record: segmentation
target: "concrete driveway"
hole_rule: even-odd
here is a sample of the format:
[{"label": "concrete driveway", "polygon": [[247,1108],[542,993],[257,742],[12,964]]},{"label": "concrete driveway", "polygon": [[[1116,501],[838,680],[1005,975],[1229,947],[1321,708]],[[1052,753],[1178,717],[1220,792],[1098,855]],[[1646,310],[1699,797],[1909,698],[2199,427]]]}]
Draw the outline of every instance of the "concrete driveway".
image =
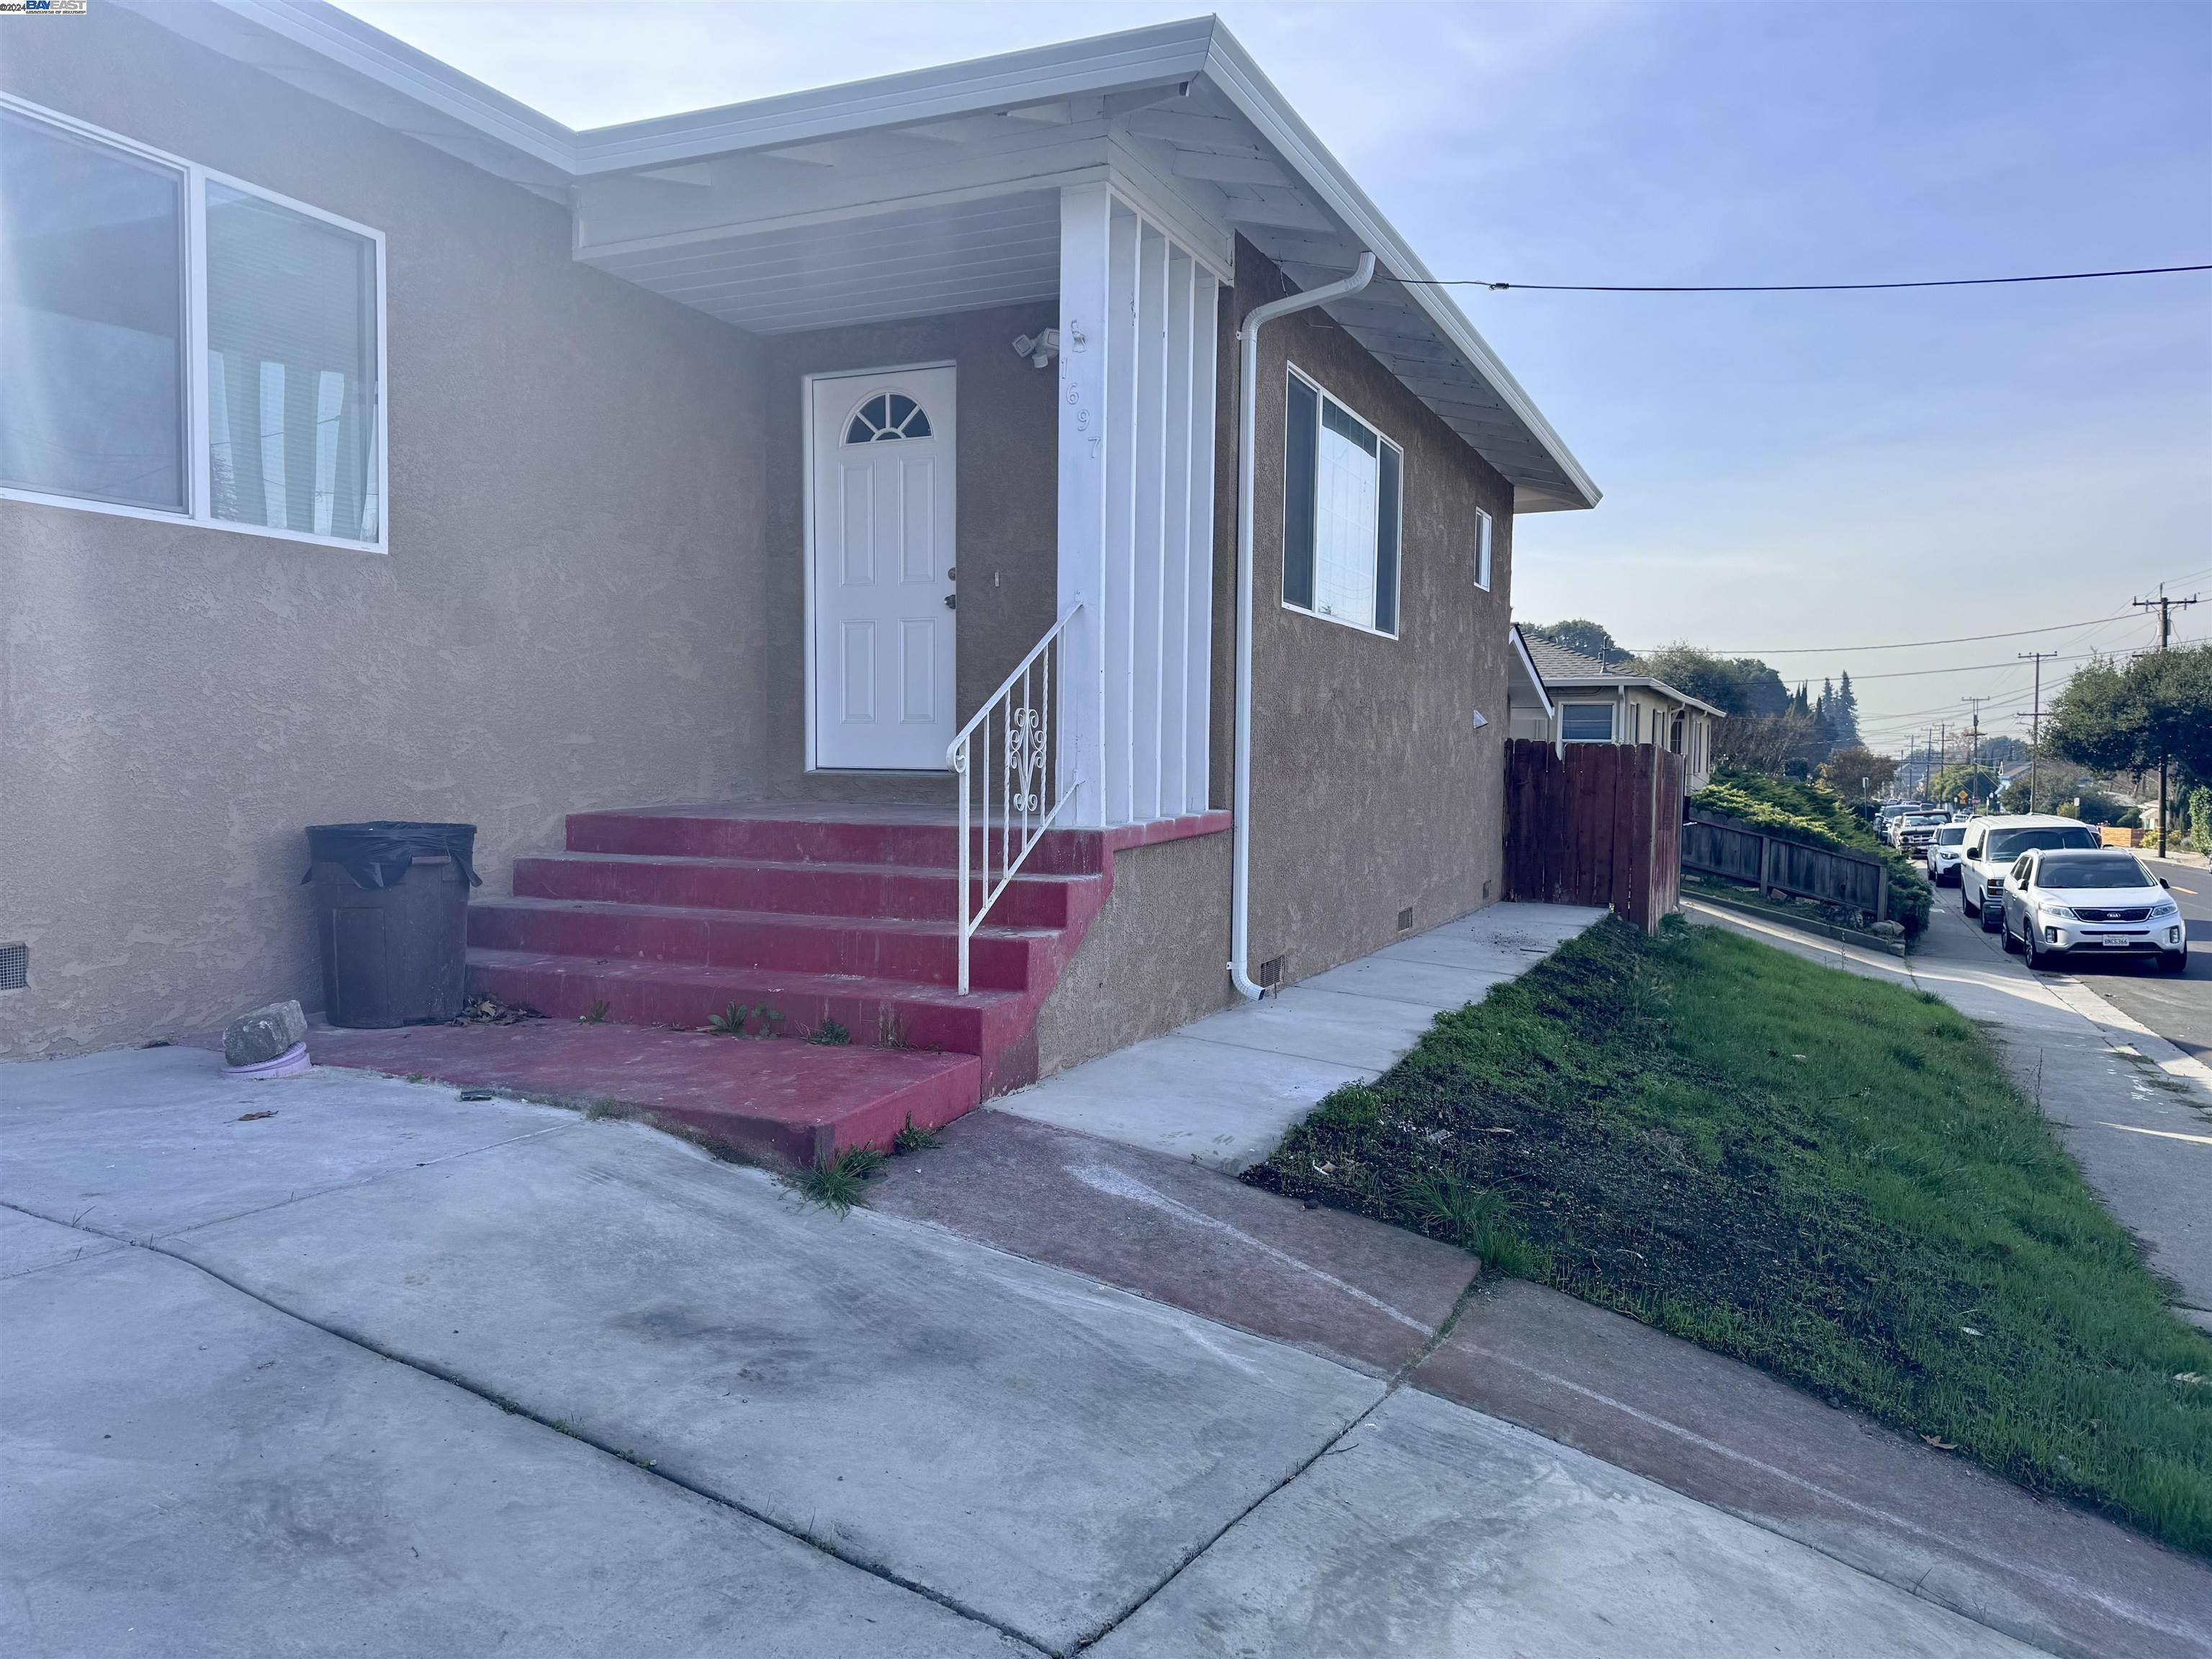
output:
[{"label": "concrete driveway", "polygon": [[[1,1650],[12,1655],[1006,1654],[1605,1654],[2012,1655],[2031,1649],[1801,1542],[1411,1384],[1414,1367],[1447,1334],[1468,1264],[1422,1239],[1364,1231],[1328,1276],[1294,1268],[1319,1218],[1192,1170],[1267,1210],[1220,1226],[1265,1247],[1252,1324],[1296,1281],[1364,1310],[1369,1356],[1334,1352],[1328,1328],[1282,1340],[982,1242],[921,1215],[811,1209],[770,1180],[637,1126],[334,1070],[276,1084],[227,1082],[214,1055],[179,1048],[118,1052],[0,1072]],[[1078,1164],[1083,1192],[1142,1187],[1166,1225],[1200,1202],[1108,1152]]]}]

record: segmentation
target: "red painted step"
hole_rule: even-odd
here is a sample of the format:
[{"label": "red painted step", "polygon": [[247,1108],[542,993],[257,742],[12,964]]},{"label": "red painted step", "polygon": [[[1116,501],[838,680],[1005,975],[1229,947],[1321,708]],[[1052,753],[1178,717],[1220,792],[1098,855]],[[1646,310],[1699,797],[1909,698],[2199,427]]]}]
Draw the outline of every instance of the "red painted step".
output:
[{"label": "red painted step", "polygon": [[[689,963],[708,968],[773,969],[905,980],[951,987],[957,983],[957,927],[954,922],[734,911],[591,902],[516,898],[476,902],[470,906],[469,943],[483,949],[588,957]],[[975,988],[1027,991],[1039,985],[1057,930],[980,929],[970,940],[970,984]]]},{"label": "red painted step", "polygon": [[[480,899],[471,906],[469,989],[571,1023],[594,1013],[614,1024],[696,1030],[733,1005],[776,1010],[778,1040],[758,1044],[764,1055],[834,1020],[855,1051],[973,1057],[957,1073],[975,1101],[1035,1080],[1037,1012],[1110,892],[1115,848],[1226,828],[1224,814],[1103,831],[1053,831],[1042,837],[970,943],[970,993],[957,993],[957,823],[951,811],[923,808],[714,803],[579,813],[567,820],[566,852],[517,860],[513,898]],[[798,1058],[754,1064],[723,1077],[723,1131],[735,1145],[790,1147],[781,1125],[826,1064],[853,1083],[830,1091],[823,1146],[884,1145],[902,1121],[898,1066],[877,1073],[856,1059],[823,1063]],[[973,852],[999,851],[998,830],[973,830]],[[932,1114],[951,1097],[933,1083]],[[551,1042],[547,1054],[583,1060]]]},{"label": "red painted step", "polygon": [[[513,868],[517,896],[754,911],[950,921],[954,917],[957,883],[944,868],[857,863],[812,863],[680,856],[568,853],[518,858]],[[1060,927],[1068,922],[1072,890],[1097,876],[1031,872],[1024,866],[991,909],[992,922],[1006,927]],[[980,879],[973,884],[977,900],[982,896]]]},{"label": "red painted step", "polygon": [[514,1092],[581,1105],[612,1101],[632,1115],[681,1129],[717,1150],[744,1158],[803,1166],[855,1144],[884,1146],[907,1123],[933,1129],[975,1108],[981,1096],[981,1063],[974,1055],[772,1041],[743,1041],[617,1024],[546,1020],[507,1026],[427,1026],[372,1031],[317,1028],[310,1040],[315,1061]]}]

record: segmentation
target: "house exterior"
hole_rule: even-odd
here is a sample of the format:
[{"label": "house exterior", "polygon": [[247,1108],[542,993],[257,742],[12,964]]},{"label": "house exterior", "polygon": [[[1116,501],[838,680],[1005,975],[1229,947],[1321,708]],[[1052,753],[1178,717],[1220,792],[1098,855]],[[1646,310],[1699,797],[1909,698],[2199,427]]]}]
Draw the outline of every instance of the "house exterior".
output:
[{"label": "house exterior", "polygon": [[1686,788],[1692,793],[1709,782],[1713,763],[1713,722],[1726,717],[1721,710],[1653,677],[1611,668],[1598,659],[1530,635],[1522,641],[1553,706],[1544,708],[1534,698],[1516,690],[1510,712],[1512,737],[1547,741],[1561,745],[1577,743],[1650,744],[1683,756]]},{"label": "house exterior", "polygon": [[[575,133],[340,12],[301,0],[108,0],[83,15],[10,22],[0,71],[0,941],[28,946],[22,985],[0,993],[0,1054],[57,1054],[195,1030],[274,996],[319,1000],[303,826],[377,817],[478,824],[471,984],[556,1012],[686,1024],[727,999],[980,1053],[981,1089],[1007,1087],[1478,908],[1498,896],[1508,680],[1530,675],[1509,622],[1516,515],[1595,505],[1595,487],[1448,297],[1359,188],[1212,19],[598,131]],[[1366,285],[1261,327],[1249,398],[1240,332],[1258,307],[1358,279]]]}]

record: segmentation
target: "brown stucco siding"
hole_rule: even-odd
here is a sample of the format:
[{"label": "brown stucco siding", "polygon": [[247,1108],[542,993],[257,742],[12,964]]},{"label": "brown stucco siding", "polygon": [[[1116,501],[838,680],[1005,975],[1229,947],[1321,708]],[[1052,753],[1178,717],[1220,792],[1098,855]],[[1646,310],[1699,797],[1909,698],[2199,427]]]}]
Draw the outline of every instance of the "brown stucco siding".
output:
[{"label": "brown stucco siding", "polygon": [[[1256,450],[1251,964],[1282,955],[1288,983],[1391,942],[1402,908],[1424,929],[1494,901],[1502,878],[1503,756],[1507,728],[1512,492],[1505,479],[1322,312],[1315,309],[1271,323],[1261,337]],[[1293,363],[1405,449],[1400,637],[1387,640],[1285,607],[1280,602],[1285,364]],[[1291,286],[1258,250],[1239,240],[1237,284],[1222,321],[1213,708],[1214,799],[1227,803],[1232,747],[1235,579],[1237,323],[1253,307],[1291,291]],[[1492,586],[1476,586],[1474,514],[1480,508],[1493,515]]]},{"label": "brown stucco siding", "polygon": [[196,46],[115,6],[7,31],[0,86],[34,101],[379,228],[387,234],[391,552],[386,556],[0,501],[0,939],[32,943],[32,988],[0,996],[0,1054],[64,1053],[202,1027],[274,996],[316,997],[313,943],[301,876],[306,823],[374,817],[473,820],[490,890],[501,891],[511,853],[556,844],[563,813],[605,804],[751,792],[766,780],[769,635],[761,550],[763,419],[755,343],[739,331],[574,262],[565,210]]},{"label": "brown stucco siding", "polygon": [[804,455],[805,376],[950,362],[957,369],[957,428],[956,538],[957,588],[957,702],[962,720],[970,716],[1057,617],[1055,375],[1013,354],[1012,338],[1055,325],[1055,303],[1049,301],[772,337],[763,343],[768,362],[767,537],[771,633],[778,647],[768,665],[775,777],[780,789],[799,793],[949,799],[950,777],[921,782],[885,780],[886,787],[865,788],[871,780],[847,777],[805,780],[805,588],[806,485]]},{"label": "brown stucco siding", "polygon": [[1224,832],[1121,850],[1113,855],[1115,884],[1111,896],[1039,1012],[1037,1038],[1040,1077],[1165,1031],[1226,1005],[1233,994],[1225,969],[1229,915],[1231,837]]}]

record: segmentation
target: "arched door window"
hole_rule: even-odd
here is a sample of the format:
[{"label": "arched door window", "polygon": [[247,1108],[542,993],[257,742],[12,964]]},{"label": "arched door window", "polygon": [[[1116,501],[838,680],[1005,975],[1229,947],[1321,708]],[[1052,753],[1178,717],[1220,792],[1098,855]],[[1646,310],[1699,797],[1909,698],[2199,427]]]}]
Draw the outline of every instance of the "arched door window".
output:
[{"label": "arched door window", "polygon": [[933,434],[927,412],[913,399],[899,392],[880,393],[866,400],[849,419],[843,441],[848,445],[929,437]]}]

